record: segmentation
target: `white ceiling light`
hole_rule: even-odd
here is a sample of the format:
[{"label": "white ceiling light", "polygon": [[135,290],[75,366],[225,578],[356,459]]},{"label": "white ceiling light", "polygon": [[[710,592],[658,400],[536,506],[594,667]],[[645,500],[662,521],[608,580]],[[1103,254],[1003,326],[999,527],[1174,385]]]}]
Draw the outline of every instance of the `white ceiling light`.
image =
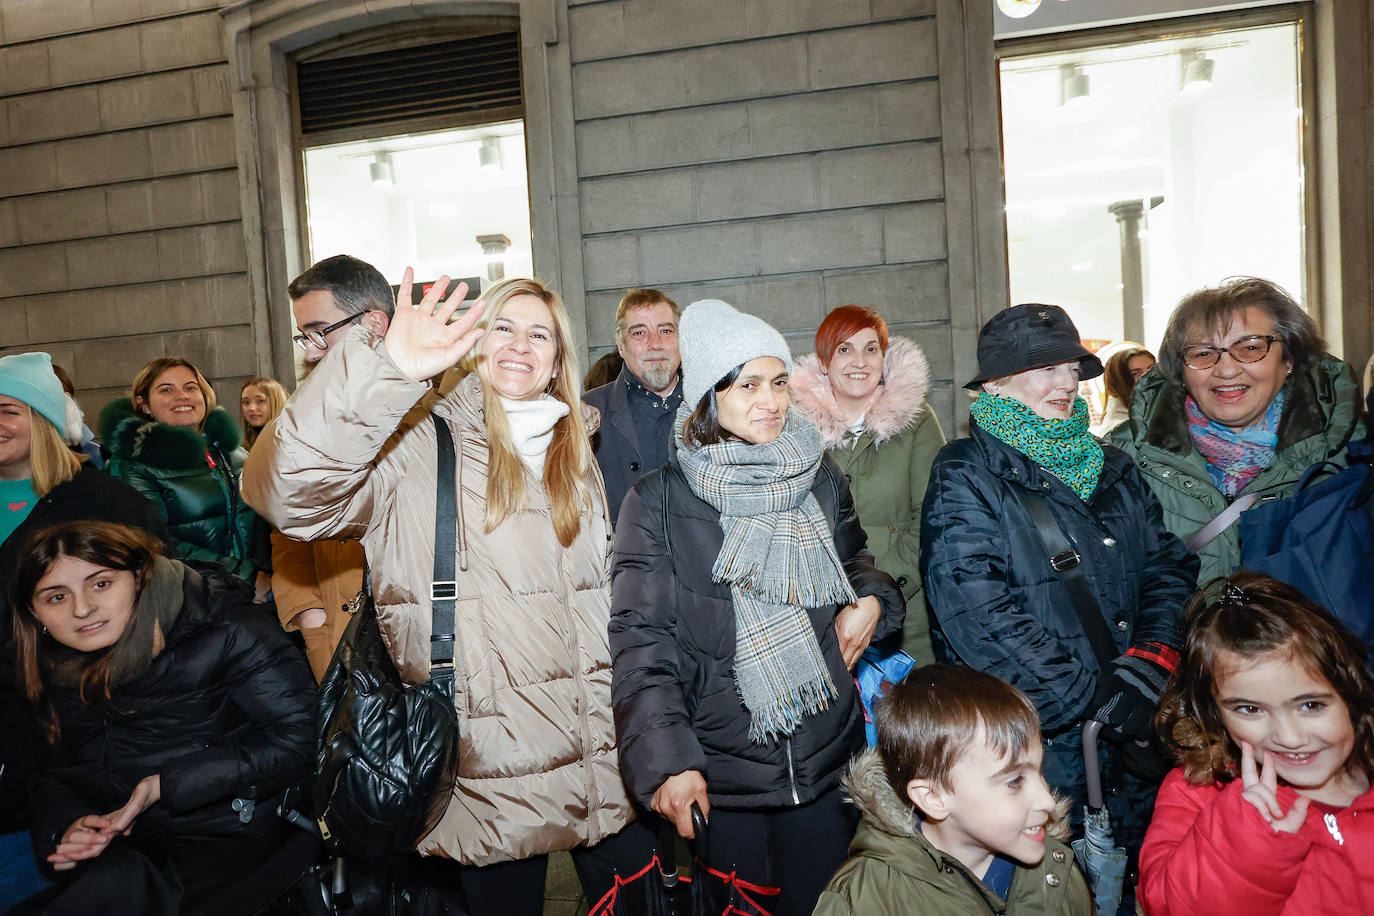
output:
[{"label": "white ceiling light", "polygon": [[1059,68],[1060,76],[1060,106],[1080,105],[1088,101],[1090,94],[1090,81],[1089,77],[1082,68],[1076,65],[1064,65]]},{"label": "white ceiling light", "polygon": [[503,166],[502,154],[499,137],[489,136],[483,139],[479,148],[479,166],[485,170],[501,170]]},{"label": "white ceiling light", "polygon": [[1182,92],[1193,93],[1204,91],[1212,85],[1215,64],[1213,60],[1205,55],[1200,51],[1185,51],[1180,54],[1180,88]]},{"label": "white ceiling light", "polygon": [[390,158],[389,153],[384,150],[376,154],[373,162],[369,164],[369,172],[372,185],[376,187],[390,187],[395,185],[394,172]]}]

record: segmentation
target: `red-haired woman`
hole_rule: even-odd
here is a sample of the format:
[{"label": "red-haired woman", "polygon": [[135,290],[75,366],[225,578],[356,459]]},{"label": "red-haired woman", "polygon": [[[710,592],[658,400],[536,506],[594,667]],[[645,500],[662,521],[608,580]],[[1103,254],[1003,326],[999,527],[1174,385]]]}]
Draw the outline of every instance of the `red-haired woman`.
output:
[{"label": "red-haired woman", "polygon": [[901,338],[890,338],[885,322],[873,309],[847,304],[829,313],[816,333],[816,354],[798,358],[790,382],[794,400],[820,428],[826,450],[848,477],[854,503],[878,567],[896,578],[908,605],[900,646],[922,665],[934,662],[928,615],[919,567],[919,543],[922,507],[931,466],[946,437],[928,404],[929,370],[925,356],[916,344]]}]

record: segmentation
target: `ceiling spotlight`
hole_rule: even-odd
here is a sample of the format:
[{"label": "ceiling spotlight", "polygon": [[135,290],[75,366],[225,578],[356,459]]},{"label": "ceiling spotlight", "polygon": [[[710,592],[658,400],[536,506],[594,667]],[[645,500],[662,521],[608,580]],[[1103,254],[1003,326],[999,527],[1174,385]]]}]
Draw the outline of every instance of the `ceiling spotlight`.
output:
[{"label": "ceiling spotlight", "polygon": [[1214,69],[1214,61],[1199,51],[1185,51],[1180,54],[1180,85],[1181,91],[1191,93],[1204,91],[1212,85]]},{"label": "ceiling spotlight", "polygon": [[376,154],[373,162],[369,164],[371,183],[374,187],[390,187],[395,185],[395,180],[393,168],[388,151],[383,151]]},{"label": "ceiling spotlight", "polygon": [[499,137],[489,136],[482,139],[479,149],[479,166],[485,170],[499,170],[503,168],[502,152]]},{"label": "ceiling spotlight", "polygon": [[1090,93],[1090,81],[1089,77],[1082,68],[1076,65],[1063,65],[1059,68],[1060,78],[1060,106],[1080,105],[1088,101]]}]

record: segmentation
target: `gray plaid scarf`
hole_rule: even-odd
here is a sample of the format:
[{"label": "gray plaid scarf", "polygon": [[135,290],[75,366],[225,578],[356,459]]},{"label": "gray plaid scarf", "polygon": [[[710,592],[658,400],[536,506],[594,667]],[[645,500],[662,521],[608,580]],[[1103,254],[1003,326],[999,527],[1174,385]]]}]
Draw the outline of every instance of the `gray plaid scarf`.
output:
[{"label": "gray plaid scarf", "polygon": [[694,494],[719,511],[725,540],[712,569],[713,581],[730,583],[736,621],[735,680],[741,699],[751,716],[749,739],[760,745],[792,734],[803,718],[821,711],[837,696],[805,608],[851,603],[857,599],[843,571],[828,523],[811,489],[823,455],[820,432],[801,410],[789,410],[782,434],[767,444],[723,442],[690,450],[680,444],[681,430],[692,409],[686,404],[677,413],[678,460]]}]

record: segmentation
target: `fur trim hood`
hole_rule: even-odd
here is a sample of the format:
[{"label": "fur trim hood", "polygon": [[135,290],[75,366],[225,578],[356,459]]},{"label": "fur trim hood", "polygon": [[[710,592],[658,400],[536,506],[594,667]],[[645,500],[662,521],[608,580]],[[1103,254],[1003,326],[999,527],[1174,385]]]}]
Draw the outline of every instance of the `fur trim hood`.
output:
[{"label": "fur trim hood", "polygon": [[204,424],[204,432],[150,420],[137,412],[130,398],[120,398],[106,405],[101,411],[98,423],[102,441],[114,457],[159,468],[184,469],[204,467],[206,449],[212,444],[227,455],[240,448],[242,437],[238,424],[228,412],[218,407],[209,413]]},{"label": "fur trim hood", "polygon": [[[843,780],[843,786],[851,801],[874,826],[889,834],[905,837],[920,837],[913,807],[894,792],[889,784],[881,758],[876,749],[869,748],[855,758]],[[1070,829],[1067,817],[1070,804],[1069,799],[1059,799],[1046,827],[1047,834],[1065,842],[1069,839]]]},{"label": "fur trim hood", "polygon": [[[916,421],[925,407],[929,389],[930,375],[928,361],[919,347],[909,340],[894,337],[890,339],[883,363],[883,381],[876,399],[866,413],[865,428],[872,432],[878,445],[896,436]],[[829,450],[841,445],[849,426],[839,412],[829,378],[816,354],[796,358],[790,380],[793,399],[812,419],[821,431],[824,447]]]}]

